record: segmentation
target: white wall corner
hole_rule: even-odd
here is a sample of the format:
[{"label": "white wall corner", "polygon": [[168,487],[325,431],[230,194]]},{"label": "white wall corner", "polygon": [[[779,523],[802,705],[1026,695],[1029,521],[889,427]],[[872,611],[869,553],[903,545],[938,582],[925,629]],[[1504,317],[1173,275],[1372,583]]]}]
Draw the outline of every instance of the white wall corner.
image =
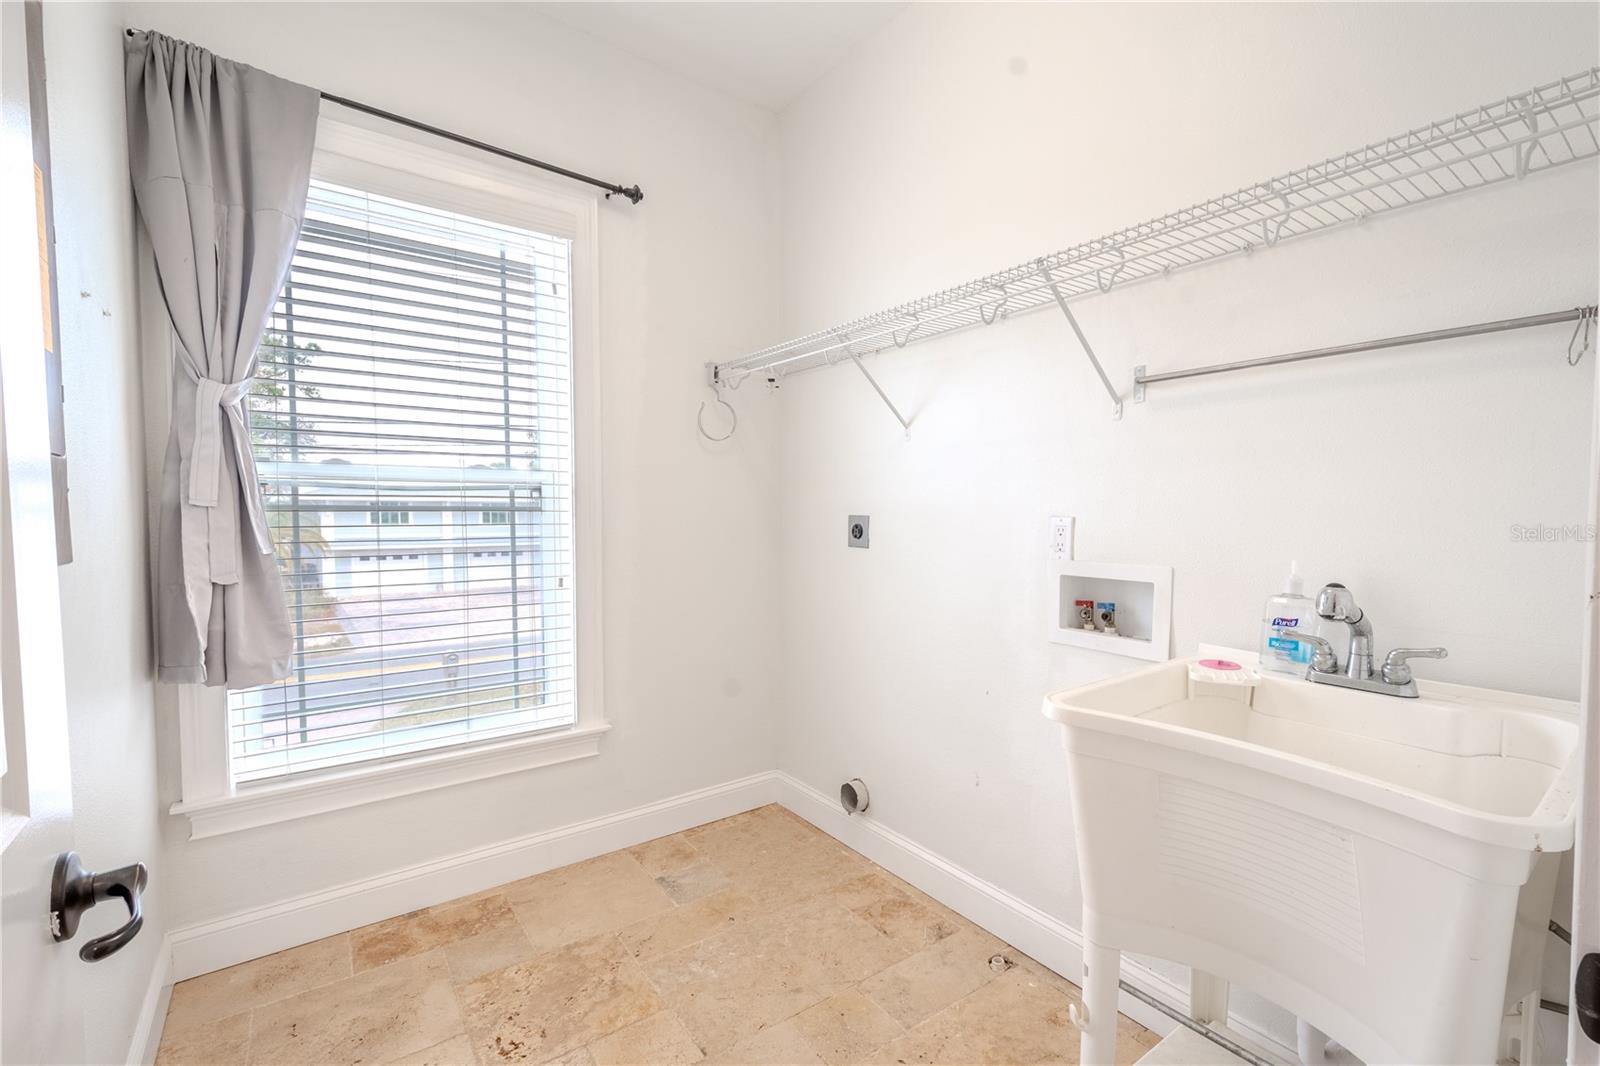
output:
[{"label": "white wall corner", "polygon": [[[835,800],[784,772],[775,773],[777,801],[818,828],[1057,973],[1081,986],[1083,964],[1081,931],[865,815],[846,815]],[[1189,989],[1125,956],[1121,977],[1142,991],[1178,1009],[1188,1011]],[[1298,1062],[1297,1051],[1241,1018],[1232,1017],[1227,1028],[1229,1034],[1284,1062]],[[1172,1019],[1124,991],[1119,996],[1118,1010],[1163,1037],[1176,1027]]]},{"label": "white wall corner", "polygon": [[172,937],[168,935],[163,937],[152,964],[134,1031],[130,1039],[126,1060],[129,1066],[147,1066],[155,1061],[161,1038],[164,1021],[171,994]]}]

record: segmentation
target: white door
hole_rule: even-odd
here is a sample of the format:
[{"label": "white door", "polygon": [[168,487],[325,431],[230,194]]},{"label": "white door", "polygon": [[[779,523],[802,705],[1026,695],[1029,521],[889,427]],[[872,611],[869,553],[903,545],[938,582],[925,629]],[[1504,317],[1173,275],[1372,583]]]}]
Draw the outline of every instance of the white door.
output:
[{"label": "white door", "polygon": [[[1576,853],[1574,857],[1572,968],[1568,990],[1572,997],[1568,1021],[1568,1063],[1572,1066],[1600,1066],[1600,1044],[1584,1033],[1581,1009],[1600,1010],[1600,1001],[1581,1002],[1576,986],[1585,957],[1592,958],[1591,966],[1600,966],[1600,597],[1600,537],[1591,543],[1587,589],[1588,609],[1585,619],[1583,679],[1580,706],[1583,722],[1584,769],[1582,790],[1578,802]],[[1600,527],[1600,374],[1596,375],[1594,440],[1590,468],[1590,529]]]},{"label": "white door", "polygon": [[48,923],[50,884],[56,856],[73,845],[72,805],[43,356],[44,341],[22,3],[0,2],[0,705],[4,718],[0,804],[3,808],[3,851],[0,855],[0,1062],[21,1063],[83,1062],[82,967],[73,944],[53,942]]}]

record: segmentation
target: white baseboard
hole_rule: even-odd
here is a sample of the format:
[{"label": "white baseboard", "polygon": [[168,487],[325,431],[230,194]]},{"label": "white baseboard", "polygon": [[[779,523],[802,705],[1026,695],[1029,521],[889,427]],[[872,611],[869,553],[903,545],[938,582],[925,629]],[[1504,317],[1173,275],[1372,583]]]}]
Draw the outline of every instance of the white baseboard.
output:
[{"label": "white baseboard", "polygon": [[769,771],[631,809],[449,856],[176,930],[171,935],[170,981],[179,981],[415,910],[736,814],[776,801],[776,776]]},{"label": "white baseboard", "polygon": [[126,1060],[129,1066],[145,1066],[154,1063],[159,1044],[162,1026],[171,992],[170,968],[171,960],[171,936],[163,937],[154,959],[135,1028],[130,1040]]},{"label": "white baseboard", "polygon": [[[777,801],[836,839],[1068,979],[1081,984],[1083,963],[1081,930],[985,880],[871,818],[871,814],[847,816],[837,801],[786,773],[775,773]],[[1122,978],[1152,996],[1182,1011],[1188,1010],[1189,988],[1125,956],[1122,963]],[[1229,1024],[1230,1033],[1269,1056],[1288,1062],[1298,1062],[1297,1051],[1236,1017]],[[1166,1035],[1176,1026],[1171,1018],[1123,991],[1119,998],[1119,1010],[1156,1033]]]},{"label": "white baseboard", "polygon": [[[866,815],[846,816],[834,800],[786,773],[773,770],[602,817],[468,851],[172,931],[164,943],[130,1050],[129,1062],[151,1062],[160,1037],[160,1023],[172,983],[692,827],[777,801],[840,841],[1069,979],[1081,981],[1083,940],[1078,929],[959,866]],[[1188,1007],[1188,988],[1132,960],[1124,959],[1122,976],[1133,985],[1182,1011]],[[1161,1035],[1173,1029],[1172,1019],[1123,992],[1118,1009]],[[1229,1028],[1268,1055],[1295,1062],[1294,1050],[1236,1018]]]}]

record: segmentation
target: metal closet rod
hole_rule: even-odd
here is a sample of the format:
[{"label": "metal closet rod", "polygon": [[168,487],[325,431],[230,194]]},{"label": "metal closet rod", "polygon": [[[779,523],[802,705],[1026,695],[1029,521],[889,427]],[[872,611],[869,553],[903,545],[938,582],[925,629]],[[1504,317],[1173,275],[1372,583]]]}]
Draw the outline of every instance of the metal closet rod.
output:
[{"label": "metal closet rod", "polygon": [[1595,304],[1555,312],[1504,319],[1277,355],[1152,374],[1144,372],[1144,367],[1136,368],[1134,382],[1136,388],[1157,383],[1362,352],[1575,321],[1595,317],[1597,310]]},{"label": "metal closet rod", "polygon": [[[636,206],[643,198],[643,193],[637,184],[626,187],[544,161],[495,145],[360,102],[319,90],[321,99],[388,121],[423,132],[605,190],[608,199],[613,195],[623,196]],[[130,38],[141,31],[129,27],[125,32]]]}]

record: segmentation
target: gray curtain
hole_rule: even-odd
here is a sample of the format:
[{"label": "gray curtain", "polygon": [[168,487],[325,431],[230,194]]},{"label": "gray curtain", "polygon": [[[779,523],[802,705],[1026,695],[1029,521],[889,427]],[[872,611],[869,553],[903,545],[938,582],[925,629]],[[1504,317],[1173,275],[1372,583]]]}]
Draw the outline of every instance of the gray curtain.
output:
[{"label": "gray curtain", "polygon": [[148,233],[165,306],[176,338],[169,437],[161,483],[157,599],[157,655],[160,680],[241,688],[276,680],[289,674],[292,633],[252,455],[247,400],[256,366],[256,349],[289,268],[304,212],[319,103],[318,91],[291,83],[156,32],[131,33],[126,40],[126,78],[130,172],[139,213]]}]

